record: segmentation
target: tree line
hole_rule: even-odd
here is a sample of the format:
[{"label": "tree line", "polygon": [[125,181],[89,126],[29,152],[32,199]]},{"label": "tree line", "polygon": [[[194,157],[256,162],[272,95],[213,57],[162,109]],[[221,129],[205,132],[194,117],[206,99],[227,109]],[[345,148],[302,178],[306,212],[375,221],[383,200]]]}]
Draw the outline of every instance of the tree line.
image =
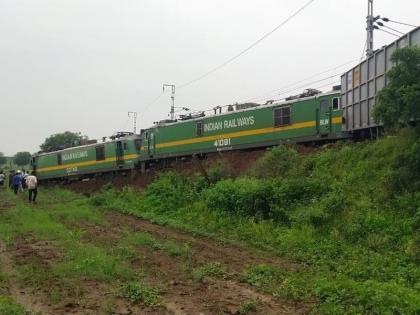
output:
[{"label": "tree line", "polygon": [[[74,132],[66,131],[66,132],[54,134],[46,138],[44,142],[40,146],[41,152],[50,152],[60,150],[67,148],[81,145],[84,141],[88,140],[88,137],[83,135],[79,132]],[[15,154],[12,158],[13,164],[19,166],[25,166],[29,164],[31,157],[31,153],[27,151],[23,151]],[[7,157],[0,151],[0,167],[8,163]]]}]

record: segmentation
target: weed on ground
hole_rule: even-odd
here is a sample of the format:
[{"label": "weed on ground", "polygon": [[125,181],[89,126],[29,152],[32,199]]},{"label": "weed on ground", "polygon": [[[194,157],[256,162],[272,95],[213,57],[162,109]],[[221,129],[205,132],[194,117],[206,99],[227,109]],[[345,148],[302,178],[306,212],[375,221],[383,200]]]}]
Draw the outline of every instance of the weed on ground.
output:
[{"label": "weed on ground", "polygon": [[142,194],[128,187],[118,191],[108,187],[92,198],[95,205],[148,219],[154,222],[232,243],[243,244],[300,263],[304,268],[302,275],[269,269],[272,267],[254,266],[244,272],[244,281],[276,296],[308,301],[316,301],[317,305],[313,312],[323,314],[420,314],[420,211],[420,146],[417,136],[408,130],[396,136],[384,138],[377,141],[348,144],[336,143],[307,155],[299,155],[293,147],[282,146],[269,151],[253,170],[238,178],[215,177],[211,182],[199,174],[163,172]]}]

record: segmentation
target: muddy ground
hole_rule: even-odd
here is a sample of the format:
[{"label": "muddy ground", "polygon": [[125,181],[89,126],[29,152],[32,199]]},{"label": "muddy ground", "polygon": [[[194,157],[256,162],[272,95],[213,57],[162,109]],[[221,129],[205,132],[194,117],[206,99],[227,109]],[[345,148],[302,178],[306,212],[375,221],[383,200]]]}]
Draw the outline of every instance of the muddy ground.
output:
[{"label": "muddy ground", "polygon": [[[39,241],[29,235],[14,240],[12,245],[7,246],[4,242],[0,242],[0,254],[1,272],[8,274],[10,278],[7,285],[0,288],[0,293],[12,295],[17,301],[35,314],[177,314],[243,314],[243,305],[250,301],[255,301],[256,310],[249,310],[246,314],[308,314],[312,305],[275,298],[256,289],[241,281],[241,274],[245,268],[257,264],[267,264],[289,270],[299,270],[299,265],[255,251],[218,242],[207,238],[194,235],[164,226],[157,225],[145,220],[115,212],[108,212],[106,216],[106,225],[81,224],[71,227],[84,230],[83,242],[89,243],[107,248],[114,248],[127,232],[140,232],[150,234],[160,242],[171,242],[181,246],[188,246],[190,254],[177,256],[145,246],[136,246],[134,255],[131,261],[131,269],[145,271],[145,281],[150,285],[162,288],[162,305],[154,307],[146,306],[141,303],[134,303],[115,294],[117,288],[114,284],[99,281],[83,280],[70,290],[66,290],[66,284],[50,278],[47,283],[40,283],[34,288],[33,279],[26,279],[27,285],[16,279],[20,267],[30,263],[38,268],[40,272],[47,272],[53,264],[63,259],[63,255],[54,243],[49,241]],[[211,262],[220,263],[225,269],[225,274],[220,277],[205,277],[199,281],[190,276],[193,269]],[[58,301],[52,299],[51,290],[61,290],[65,297]],[[6,211],[10,204],[2,204],[2,211]]]}]

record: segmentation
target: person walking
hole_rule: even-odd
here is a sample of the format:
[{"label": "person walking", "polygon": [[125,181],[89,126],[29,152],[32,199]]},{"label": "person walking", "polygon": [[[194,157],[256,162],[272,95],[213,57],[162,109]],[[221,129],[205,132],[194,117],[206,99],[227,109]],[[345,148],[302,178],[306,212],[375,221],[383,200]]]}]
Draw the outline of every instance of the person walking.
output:
[{"label": "person walking", "polygon": [[20,171],[17,171],[15,175],[13,176],[12,181],[13,190],[15,194],[17,194],[21,186],[22,180],[22,178],[20,174]]},{"label": "person walking", "polygon": [[36,171],[32,171],[30,175],[27,175],[25,179],[28,190],[29,202],[32,203],[30,202],[36,203],[37,193],[37,178],[35,172]]},{"label": "person walking", "polygon": [[6,179],[5,173],[4,175],[3,170],[0,170],[0,187],[3,187]]},{"label": "person walking", "polygon": [[30,174],[26,172],[25,169],[23,169],[21,174],[22,178],[22,191],[27,188],[26,183],[26,177]]},{"label": "person walking", "polygon": [[15,171],[14,170],[10,170],[8,180],[8,187],[11,189],[13,189],[13,176],[15,175]]}]

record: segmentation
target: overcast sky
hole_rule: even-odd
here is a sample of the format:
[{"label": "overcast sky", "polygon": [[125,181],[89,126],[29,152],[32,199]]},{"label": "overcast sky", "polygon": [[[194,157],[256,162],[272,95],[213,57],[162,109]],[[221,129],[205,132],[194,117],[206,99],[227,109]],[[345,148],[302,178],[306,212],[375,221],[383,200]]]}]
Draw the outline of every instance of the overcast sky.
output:
[{"label": "overcast sky", "polygon": [[[156,102],[146,107],[162,93],[162,83],[181,85],[199,76],[233,56],[271,30],[308,1],[306,0],[78,0],[0,0],[0,152],[10,155],[23,150],[35,152],[47,136],[67,130],[81,132],[93,139],[111,135],[114,131],[132,129],[132,122],[128,121],[127,111],[139,111],[139,128],[150,126],[154,121],[167,118],[170,106],[169,90]],[[255,100],[261,102],[273,95],[272,91],[313,75],[360,58],[365,40],[365,19],[367,12],[367,0],[316,0],[299,15],[244,55],[220,70],[200,81],[177,91],[175,104],[196,109],[205,109],[264,96]],[[419,25],[420,0],[375,0],[375,13],[397,20]],[[375,32],[375,49],[392,41],[395,37],[381,32]],[[353,65],[349,64],[307,81],[315,81],[345,70]],[[314,83],[313,87],[335,83],[335,79]],[[390,24],[404,32],[411,28]],[[301,85],[294,85],[300,88],[288,94],[295,94],[302,90]]]}]

